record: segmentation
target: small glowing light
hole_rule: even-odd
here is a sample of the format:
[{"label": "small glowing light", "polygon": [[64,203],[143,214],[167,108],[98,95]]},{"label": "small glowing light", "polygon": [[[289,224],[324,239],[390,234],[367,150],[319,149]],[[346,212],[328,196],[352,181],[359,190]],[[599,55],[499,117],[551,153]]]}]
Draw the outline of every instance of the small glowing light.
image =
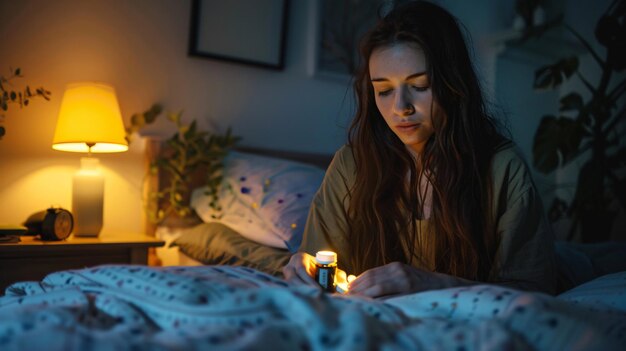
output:
[{"label": "small glowing light", "polygon": [[356,275],[348,275],[345,282],[336,282],[336,291],[341,294],[346,294],[349,290],[349,284],[356,279]]},{"label": "small glowing light", "polygon": [[344,282],[340,283],[336,283],[336,291],[341,294],[343,294],[347,293],[349,289],[348,287],[348,283],[347,282]]}]

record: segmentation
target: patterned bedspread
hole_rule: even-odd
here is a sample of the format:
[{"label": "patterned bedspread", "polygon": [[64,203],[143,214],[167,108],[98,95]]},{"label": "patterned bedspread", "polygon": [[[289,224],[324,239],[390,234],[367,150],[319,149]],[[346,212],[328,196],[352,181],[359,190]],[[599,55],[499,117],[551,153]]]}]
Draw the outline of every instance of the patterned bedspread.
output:
[{"label": "patterned bedspread", "polygon": [[5,296],[0,298],[0,350],[192,350],[199,349],[222,350],[372,350],[620,350],[626,345],[626,272],[606,276],[557,298],[541,294],[484,285],[427,292],[380,300],[325,294],[309,287],[288,287],[284,281],[248,268],[219,266],[154,268],[144,266],[113,265],[51,274],[42,281],[17,283],[7,289]]}]

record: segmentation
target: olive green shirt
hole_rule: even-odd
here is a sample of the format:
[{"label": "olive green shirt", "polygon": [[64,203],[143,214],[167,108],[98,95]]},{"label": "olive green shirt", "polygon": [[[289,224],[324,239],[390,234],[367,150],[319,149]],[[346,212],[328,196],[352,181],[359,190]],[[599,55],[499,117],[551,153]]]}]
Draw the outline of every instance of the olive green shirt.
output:
[{"label": "olive green shirt", "polygon": [[[490,277],[490,282],[527,290],[534,290],[554,293],[556,281],[553,235],[544,215],[541,199],[535,188],[528,168],[516,147],[509,143],[500,148],[495,154],[492,160],[493,200],[493,210],[499,243]],[[312,202],[299,251],[314,255],[318,250],[330,249],[338,253],[339,267],[351,273],[349,243],[346,238],[348,228],[346,215],[349,203],[349,189],[354,185],[356,168],[350,146],[345,146],[337,151],[327,171],[323,182]],[[432,271],[434,266],[433,252],[416,252],[422,258],[417,262],[411,263],[418,268]],[[429,239],[428,220],[420,220],[418,224],[421,228],[415,248],[428,247],[424,241]]]}]

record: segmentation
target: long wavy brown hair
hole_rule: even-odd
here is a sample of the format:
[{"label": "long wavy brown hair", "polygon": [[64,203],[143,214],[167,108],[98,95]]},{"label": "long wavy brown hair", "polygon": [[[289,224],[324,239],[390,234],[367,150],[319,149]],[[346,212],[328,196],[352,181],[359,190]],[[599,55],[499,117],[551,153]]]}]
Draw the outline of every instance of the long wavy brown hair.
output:
[{"label": "long wavy brown hair", "polygon": [[[432,252],[435,271],[474,280],[487,281],[497,246],[491,206],[491,181],[490,162],[498,146],[507,140],[499,131],[497,121],[490,116],[459,24],[453,16],[441,7],[425,1],[415,1],[398,6],[380,20],[361,42],[362,65],[355,78],[354,89],[357,101],[357,110],[349,131],[349,142],[356,162],[356,180],[350,192],[348,213],[349,223],[348,239],[352,260],[351,264],[356,273],[395,261],[407,263],[422,260],[421,252]],[[398,43],[417,44],[424,52],[434,101],[439,108],[432,109],[434,132],[417,161],[387,125],[377,108],[370,78],[368,63],[373,50]],[[416,221],[423,218],[423,193],[417,193],[423,178],[427,179],[432,190],[432,207],[426,240],[418,241],[420,227]]]}]

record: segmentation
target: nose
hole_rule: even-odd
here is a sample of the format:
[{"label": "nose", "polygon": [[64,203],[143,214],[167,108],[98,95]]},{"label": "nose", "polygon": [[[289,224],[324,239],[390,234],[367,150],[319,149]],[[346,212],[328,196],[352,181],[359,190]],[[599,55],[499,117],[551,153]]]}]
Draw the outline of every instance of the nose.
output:
[{"label": "nose", "polygon": [[408,89],[404,88],[399,91],[399,92],[396,96],[394,103],[394,113],[400,116],[407,116],[411,115],[415,112],[415,108],[410,98],[409,94]]}]

